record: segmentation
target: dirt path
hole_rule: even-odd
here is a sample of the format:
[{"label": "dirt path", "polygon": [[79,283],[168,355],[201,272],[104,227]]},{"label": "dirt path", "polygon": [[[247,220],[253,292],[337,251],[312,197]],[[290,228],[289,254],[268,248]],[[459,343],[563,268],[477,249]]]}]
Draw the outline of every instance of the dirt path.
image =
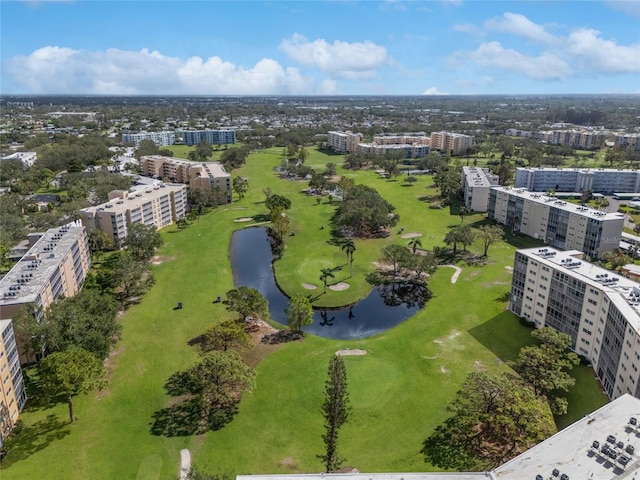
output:
[{"label": "dirt path", "polygon": [[189,449],[182,449],[180,452],[180,473],[179,480],[186,480],[189,473],[191,469],[191,455]]}]

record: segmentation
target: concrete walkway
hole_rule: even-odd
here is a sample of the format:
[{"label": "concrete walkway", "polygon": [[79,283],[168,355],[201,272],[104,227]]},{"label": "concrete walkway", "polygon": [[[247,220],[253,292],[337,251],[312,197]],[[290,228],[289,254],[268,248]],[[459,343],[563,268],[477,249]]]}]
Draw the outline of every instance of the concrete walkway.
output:
[{"label": "concrete walkway", "polygon": [[458,278],[462,271],[462,269],[455,265],[447,264],[441,266],[453,268],[455,271],[451,278],[451,283],[454,284],[456,283]]},{"label": "concrete walkway", "polygon": [[186,480],[189,473],[191,469],[191,457],[189,449],[182,449],[180,452],[180,471],[179,480]]}]

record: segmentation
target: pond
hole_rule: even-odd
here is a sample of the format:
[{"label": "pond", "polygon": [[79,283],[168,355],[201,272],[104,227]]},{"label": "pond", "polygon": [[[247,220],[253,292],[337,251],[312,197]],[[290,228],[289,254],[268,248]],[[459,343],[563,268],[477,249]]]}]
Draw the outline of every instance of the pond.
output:
[{"label": "pond", "polygon": [[[388,330],[410,317],[423,307],[430,294],[427,288],[408,284],[394,284],[374,288],[366,298],[352,305],[335,309],[314,309],[314,319],[311,325],[303,329],[306,332],[333,339],[353,339],[369,337]],[[265,228],[246,228],[233,233],[230,244],[230,259],[235,287],[245,286],[257,289],[268,301],[271,318],[284,325],[288,325],[285,310],[288,306],[288,299],[277,286],[272,269],[272,254],[269,239]],[[309,298],[322,293],[322,286],[315,290],[310,290]]]}]

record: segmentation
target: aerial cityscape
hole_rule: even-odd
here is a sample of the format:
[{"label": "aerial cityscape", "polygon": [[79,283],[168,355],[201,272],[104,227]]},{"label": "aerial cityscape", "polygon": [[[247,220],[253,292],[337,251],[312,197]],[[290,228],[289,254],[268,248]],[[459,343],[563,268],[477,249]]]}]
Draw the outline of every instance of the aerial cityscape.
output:
[{"label": "aerial cityscape", "polygon": [[583,2],[358,1],[354,2],[124,2],[50,1],[0,2],[0,472],[0,478],[221,480],[339,478],[362,480],[597,479],[637,478],[640,468],[640,3],[621,1]]}]

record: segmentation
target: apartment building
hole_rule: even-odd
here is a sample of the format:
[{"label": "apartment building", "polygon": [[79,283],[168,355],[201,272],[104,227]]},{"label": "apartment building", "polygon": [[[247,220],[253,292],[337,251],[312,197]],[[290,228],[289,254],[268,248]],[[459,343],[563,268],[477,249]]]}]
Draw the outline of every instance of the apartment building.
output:
[{"label": "apartment building", "polygon": [[174,182],[186,184],[193,189],[203,189],[209,191],[213,191],[216,187],[219,192],[219,203],[230,203],[232,199],[231,177],[220,163],[216,162],[194,162],[178,158],[154,155],[141,157],[141,168],[144,175],[162,179],[168,179]]},{"label": "apartment building", "polygon": [[174,132],[166,131],[160,132],[150,132],[128,133],[122,133],[122,142],[126,144],[134,144],[137,149],[141,141],[146,140],[151,140],[158,146],[167,146],[175,144],[175,136]]},{"label": "apartment building", "polygon": [[26,402],[27,398],[23,375],[20,364],[18,350],[11,319],[0,320],[0,448],[6,439],[10,434]]},{"label": "apartment building", "polygon": [[155,186],[127,191],[121,190],[115,190],[109,193],[107,202],[100,205],[79,210],[82,223],[89,232],[94,229],[102,230],[113,242],[116,248],[120,248],[128,234],[130,224],[141,223],[147,225],[152,225],[159,229],[175,223],[186,215],[187,201],[187,186],[180,184],[160,184]]},{"label": "apartment building", "polygon": [[583,252],[577,250],[561,251],[551,247],[517,250],[515,257],[509,309],[517,315],[535,323],[536,328],[548,326],[569,335],[572,340],[572,349],[589,360],[604,389],[612,399],[628,393],[640,399],[640,283],[583,260]]},{"label": "apartment building", "polygon": [[505,135],[523,138],[531,138],[533,137],[533,133],[532,131],[516,129],[517,128],[510,128],[505,131]]},{"label": "apartment building", "polygon": [[617,248],[620,243],[624,219],[624,215],[620,213],[608,213],[558,200],[556,198],[525,190],[508,187],[491,187],[487,211],[489,218],[520,232],[543,241],[547,244],[562,249],[574,249],[582,251],[591,257],[599,258],[606,252]]},{"label": "apartment building", "polygon": [[183,143],[186,145],[197,145],[204,141],[212,145],[229,144],[236,144],[236,134],[235,130],[229,129],[211,130],[207,129],[205,130],[185,130],[182,132],[183,138]]},{"label": "apartment building", "polygon": [[29,167],[33,166],[37,158],[37,152],[15,152],[15,153],[2,157],[0,160],[20,160],[25,167]]},{"label": "apartment building", "polygon": [[366,154],[380,156],[388,154],[396,154],[401,158],[421,158],[426,156],[430,151],[429,145],[419,144],[386,144],[364,143],[360,143],[358,146],[358,151]]},{"label": "apartment building", "polygon": [[543,142],[549,144],[558,145],[589,150],[603,147],[606,137],[604,132],[600,132],[584,130],[550,130],[548,131],[541,131],[536,133],[536,141]]},{"label": "apartment building", "polygon": [[619,193],[635,193],[640,192],[640,170],[620,169],[587,169],[531,168],[521,168],[516,169],[514,185],[517,188],[525,188],[531,191],[541,192],[551,190],[559,192],[575,192],[590,191],[594,193],[610,194]]},{"label": "apartment building", "polygon": [[31,246],[26,253],[0,281],[0,319],[9,319],[18,314],[25,305],[34,304],[39,310],[43,310],[61,296],[72,297],[81,289],[91,265],[86,228],[79,222],[73,222],[63,226],[50,229],[44,234],[30,235]]},{"label": "apartment building", "polygon": [[455,154],[466,152],[467,149],[474,147],[474,137],[472,136],[456,133],[442,131],[440,132],[432,132],[430,138],[430,146],[432,150],[445,151],[450,151]]},{"label": "apartment building", "polygon": [[635,150],[640,150],[640,134],[615,134],[614,139],[614,146],[617,148],[632,148]]},{"label": "apartment building", "polygon": [[362,134],[358,133],[353,133],[350,131],[343,132],[333,131],[329,131],[327,137],[327,146],[338,153],[349,153],[356,152],[362,137]]},{"label": "apartment building", "polygon": [[461,180],[464,197],[464,201],[466,208],[472,211],[487,212],[490,191],[491,187],[499,185],[499,179],[498,175],[491,174],[488,168],[472,167],[464,166],[462,169],[462,178]]}]

